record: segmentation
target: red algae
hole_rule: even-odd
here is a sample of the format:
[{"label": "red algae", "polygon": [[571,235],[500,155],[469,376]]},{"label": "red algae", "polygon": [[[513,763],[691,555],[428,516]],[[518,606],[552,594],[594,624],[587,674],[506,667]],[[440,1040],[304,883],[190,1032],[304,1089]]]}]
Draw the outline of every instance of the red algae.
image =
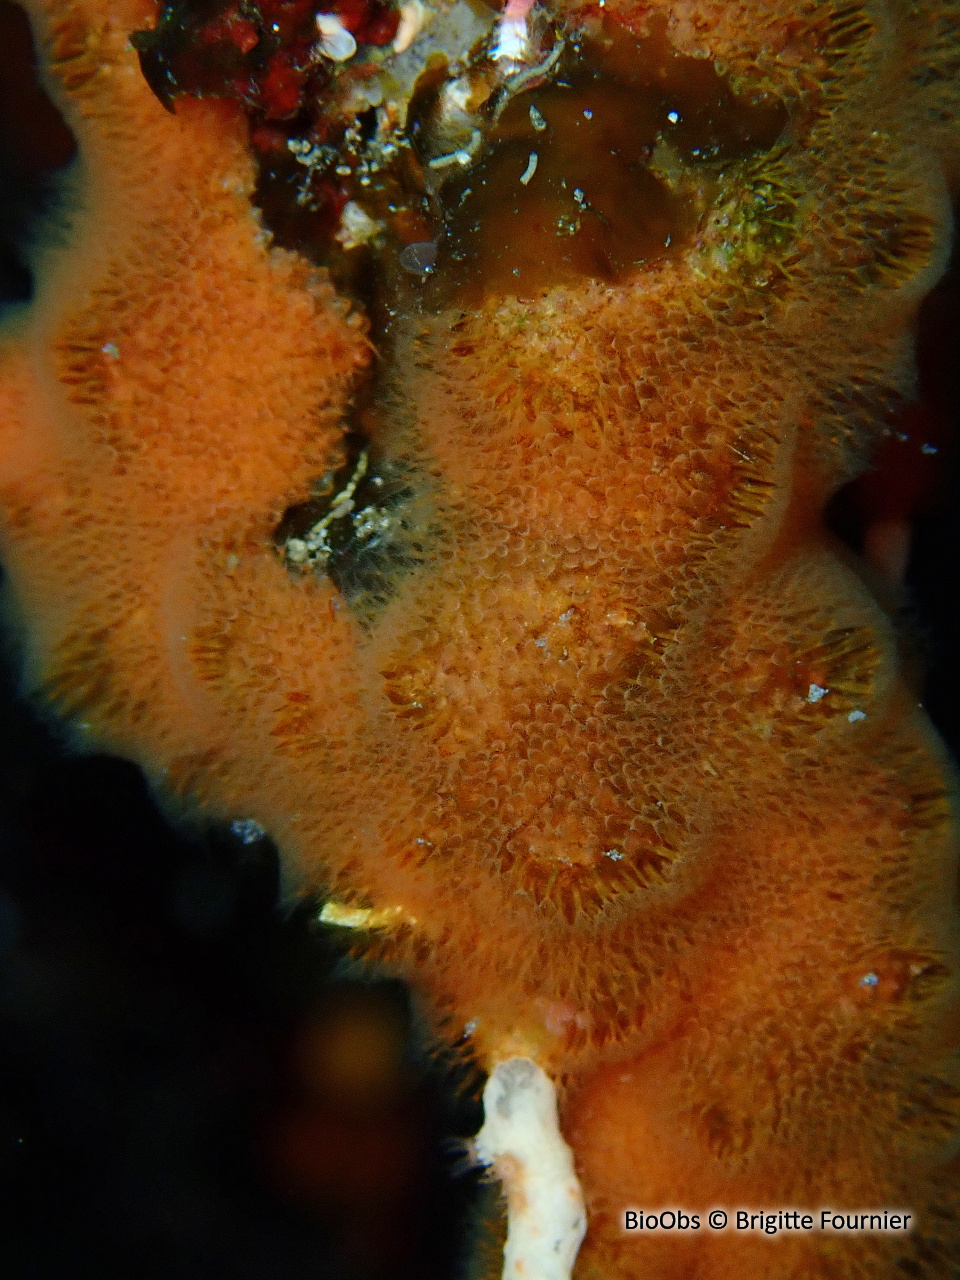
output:
[{"label": "red algae", "polygon": [[[277,840],[292,878],[329,896],[325,919],[355,930],[358,951],[416,982],[438,1032],[488,1068],[529,1056],[555,1079],[590,1222],[575,1274],[581,1277],[948,1277],[959,1268],[956,831],[953,773],[898,665],[894,625],[822,528],[823,505],[880,443],[891,406],[912,392],[912,322],[947,260],[957,110],[960,13],[954,4],[678,0],[529,10],[529,21],[455,3],[395,18],[360,7],[276,6],[290,31],[268,48],[267,7],[216,8],[189,30],[220,58],[148,85],[136,49],[163,53],[163,24],[148,0],[31,3],[53,93],[79,143],[70,232],[39,256],[37,301],[7,320],[0,346],[0,502],[10,605],[27,643],[30,679],[87,742],[137,759],[162,793],[191,811],[254,819]],[[625,1232],[624,1211],[721,1208],[910,1212],[910,1232]]]}]

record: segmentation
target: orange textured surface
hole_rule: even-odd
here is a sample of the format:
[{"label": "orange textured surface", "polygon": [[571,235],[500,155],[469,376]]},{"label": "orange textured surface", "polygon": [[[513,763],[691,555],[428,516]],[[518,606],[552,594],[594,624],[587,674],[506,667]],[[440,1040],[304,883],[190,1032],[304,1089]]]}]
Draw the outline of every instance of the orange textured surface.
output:
[{"label": "orange textured surface", "polygon": [[[591,280],[401,321],[392,353],[377,446],[418,478],[402,519],[407,559],[384,596],[361,584],[348,601],[326,578],[290,571],[272,541],[279,519],[324,471],[371,350],[364,320],[296,255],[274,250],[251,209],[252,173],[242,117],[227,103],[183,101],[168,115],[144,84],[126,35],[154,18],[140,0],[32,3],[53,94],[79,139],[68,226],[40,256],[37,303],[8,321],[0,352],[0,495],[11,608],[24,635],[32,677],[86,741],[132,756],[166,792],[221,816],[256,818],[278,841],[292,875],[348,904],[399,909],[400,926],[371,933],[366,950],[416,979],[450,1040],[464,1033],[483,1064],[518,1051],[535,1056],[565,1084],[563,1125],[574,1147],[592,1218],[578,1277],[948,1277],[959,1267],[956,851],[951,774],[911,690],[899,679],[893,625],[819,525],[824,501],[868,455],[890,396],[910,392],[912,319],[947,258],[960,37],[957,5],[677,1],[606,7],[630,26],[662,11],[676,51],[715,59],[736,81],[769,87],[793,112],[788,138],[728,182],[688,249],[613,285]],[[626,1237],[618,1217],[627,1206],[715,1206],[907,1207],[918,1224],[911,1236]]]}]

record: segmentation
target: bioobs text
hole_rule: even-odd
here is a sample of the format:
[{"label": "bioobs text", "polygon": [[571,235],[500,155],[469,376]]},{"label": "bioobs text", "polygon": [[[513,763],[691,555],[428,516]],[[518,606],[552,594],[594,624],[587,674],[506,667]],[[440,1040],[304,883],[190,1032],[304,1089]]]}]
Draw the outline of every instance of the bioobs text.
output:
[{"label": "bioobs text", "polygon": [[793,1232],[838,1232],[861,1233],[909,1232],[913,1214],[882,1209],[855,1213],[825,1209],[812,1213],[789,1209],[773,1211],[715,1209],[704,1215],[669,1209],[652,1213],[631,1209],[624,1211],[624,1228],[625,1232],[696,1231],[703,1225],[714,1231],[731,1229],[774,1235]]}]

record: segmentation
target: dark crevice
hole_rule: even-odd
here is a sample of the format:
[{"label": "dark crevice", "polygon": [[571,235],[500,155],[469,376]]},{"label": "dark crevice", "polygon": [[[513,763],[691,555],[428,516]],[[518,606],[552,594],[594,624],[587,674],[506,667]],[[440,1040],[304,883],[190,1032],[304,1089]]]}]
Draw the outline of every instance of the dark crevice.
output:
[{"label": "dark crevice", "polygon": [[[318,4],[290,0],[279,23],[279,5],[270,1],[198,6],[181,0],[163,10],[156,30],[134,34],[148,80],[168,106],[180,95],[234,97],[249,115],[253,150],[259,162],[257,200],[275,240],[327,268],[339,289],[365,304],[370,300],[370,263],[388,312],[473,304],[491,293],[529,297],[550,285],[588,277],[615,282],[683,248],[734,165],[770,151],[787,126],[787,106],[771,94],[737,94],[711,61],[676,54],[668,42],[665,23],[652,19],[650,34],[641,38],[603,17],[580,29],[534,15],[521,61],[503,60],[498,10],[474,2],[456,37],[444,37],[445,11],[433,15],[433,51],[420,54],[419,72],[400,72],[387,33],[398,10],[366,0],[338,0],[321,14],[343,24],[340,35],[355,42],[355,52],[339,61],[326,55],[315,23]],[[282,63],[289,71],[284,94],[275,93],[274,72]],[[429,257],[419,247],[436,246]]]},{"label": "dark crevice", "polygon": [[833,495],[824,515],[828,528],[858,555],[874,556],[892,545],[895,562],[898,543],[906,576],[898,616],[908,656],[923,670],[924,705],[956,757],[960,757],[960,669],[955,658],[960,647],[960,597],[952,588],[960,545],[960,365],[956,358],[957,337],[960,332],[960,254],[955,233],[953,254],[946,273],[921,304],[917,322],[917,391],[915,399],[898,414],[867,471]]},{"label": "dark crevice", "polygon": [[345,434],[331,461],[331,468],[315,485],[310,499],[287,509],[273,537],[279,550],[295,570],[326,573],[340,592],[364,617],[382,607],[395,595],[405,576],[423,560],[423,549],[416,532],[417,488],[415,476],[407,467],[379,454],[368,438],[353,432]]}]

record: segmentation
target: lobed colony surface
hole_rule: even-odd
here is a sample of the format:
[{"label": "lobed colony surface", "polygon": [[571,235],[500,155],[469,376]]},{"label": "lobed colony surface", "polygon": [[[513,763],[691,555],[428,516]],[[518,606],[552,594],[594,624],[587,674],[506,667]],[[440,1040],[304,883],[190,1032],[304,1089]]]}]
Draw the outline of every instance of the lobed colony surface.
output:
[{"label": "lobed colony surface", "polygon": [[[949,186],[955,175],[960,11],[952,0],[616,0],[489,9],[478,0],[215,3],[154,7],[149,0],[30,0],[50,88],[79,141],[65,196],[70,224],[37,253],[38,298],[7,321],[0,350],[0,501],[10,609],[25,638],[30,678],[86,742],[135,758],[165,794],[201,811],[258,822],[277,840],[292,878],[329,896],[326,918],[356,928],[357,947],[420,984],[439,1034],[488,1066],[529,1055],[562,1084],[562,1115],[591,1217],[578,1277],[948,1277],[959,1267],[955,818],[949,769],[898,663],[893,624],[820,524],[826,498],[861,468],[912,384],[912,320],[949,254]],[[718,1205],[910,1209],[918,1226],[910,1235],[626,1237],[622,1209]]]}]

